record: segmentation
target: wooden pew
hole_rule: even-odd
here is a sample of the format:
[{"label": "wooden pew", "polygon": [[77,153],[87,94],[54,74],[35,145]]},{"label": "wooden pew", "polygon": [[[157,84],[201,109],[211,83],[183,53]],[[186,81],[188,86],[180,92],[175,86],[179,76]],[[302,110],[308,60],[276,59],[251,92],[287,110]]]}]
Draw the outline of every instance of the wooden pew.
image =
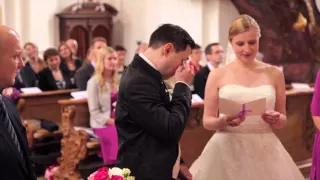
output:
[{"label": "wooden pew", "polygon": [[19,112],[23,120],[24,119],[44,119],[52,121],[60,125],[61,117],[61,108],[59,104],[58,105],[58,100],[65,99],[70,99],[71,97],[71,92],[77,91],[74,89],[69,90],[46,91],[41,93],[31,94],[21,94],[18,102]]},{"label": "wooden pew", "polygon": [[[71,143],[76,140],[81,141],[80,139],[86,139],[88,143],[83,143],[82,146],[78,146],[78,150],[75,150],[75,146],[71,149],[66,146],[62,145],[62,155],[64,155],[60,162],[63,164],[63,169],[59,170],[57,177],[59,176],[59,180],[60,178],[65,177],[71,178],[69,172],[74,172],[73,175],[79,176],[79,169],[75,169],[76,165],[74,163],[71,168],[70,165],[65,165],[71,162],[70,161],[79,163],[87,157],[93,150],[97,149],[97,142],[93,142],[88,139],[88,137],[84,137],[83,132],[76,132],[71,128],[74,126],[80,126],[89,127],[89,118],[90,118],[88,106],[86,99],[77,100],[73,99],[68,99],[64,100],[59,100],[58,102],[61,106],[64,115],[62,123],[62,128],[65,133],[66,131],[64,130],[69,129],[64,135],[63,142],[67,142],[67,141]],[[190,113],[188,127],[192,128],[192,127],[196,128],[198,126],[197,122],[201,122],[203,114],[203,103],[193,103]],[[184,138],[182,141],[182,149],[194,149],[189,146],[188,139]],[[191,158],[187,157],[188,160],[198,156],[193,154],[203,150],[198,148],[196,152],[190,151],[192,152],[187,151],[186,155],[189,156],[191,153]],[[74,155],[70,156],[64,154],[73,154],[76,152],[80,153],[76,160],[73,161],[68,159],[68,157],[75,157]],[[205,139],[198,142],[206,143]],[[86,155],[82,155],[85,151]],[[211,135],[213,133],[208,131]],[[188,135],[192,137],[192,134]]]},{"label": "wooden pew", "polygon": [[[87,101],[86,99],[65,99],[57,101],[59,105],[60,104],[62,110],[63,108],[70,106],[74,106],[75,110],[75,116],[73,119],[71,126],[78,126],[89,127],[89,120],[90,116]],[[192,106],[189,118],[190,120],[188,126],[191,127],[196,127],[198,122],[202,119],[203,111],[203,103],[193,103]]]},{"label": "wooden pew", "polygon": [[[310,168],[310,159],[312,155],[313,137],[315,133],[315,128],[311,116],[309,107],[310,105],[313,93],[313,88],[309,91],[287,90],[286,94],[287,96],[287,113],[288,123],[286,127],[279,130],[275,130],[275,133],[278,137],[295,162],[300,166],[303,173],[308,175]],[[203,103],[193,103],[190,114],[188,125],[181,139],[180,143],[182,151],[182,156],[187,165],[190,166],[197,158],[201,153],[206,144],[214,133],[213,131],[204,130],[202,123],[203,109]],[[76,116],[70,123],[74,126],[84,126],[88,127],[89,115],[88,108],[86,100],[72,100],[60,100],[59,103],[62,108],[73,106],[75,107]]]},{"label": "wooden pew", "polygon": [[313,144],[316,130],[314,125],[310,110],[310,106],[312,99],[313,93],[313,89],[308,90],[310,91],[287,90],[287,100],[286,104],[287,108],[287,125],[283,129],[275,130],[275,133],[298,166],[303,173],[303,174],[308,175],[310,170]]}]

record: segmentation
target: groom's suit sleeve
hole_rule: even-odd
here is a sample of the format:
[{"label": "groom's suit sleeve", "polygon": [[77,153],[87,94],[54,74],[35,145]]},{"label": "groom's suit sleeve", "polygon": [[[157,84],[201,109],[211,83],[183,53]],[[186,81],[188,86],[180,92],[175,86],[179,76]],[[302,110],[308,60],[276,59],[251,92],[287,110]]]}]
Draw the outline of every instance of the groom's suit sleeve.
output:
[{"label": "groom's suit sleeve", "polygon": [[142,77],[138,82],[133,82],[129,84],[131,84],[127,89],[127,99],[130,118],[139,124],[146,131],[151,134],[156,138],[166,141],[171,141],[178,142],[186,126],[188,119],[190,109],[191,105],[191,92],[189,88],[186,84],[182,83],[176,83],[170,104],[171,108],[167,109],[164,104],[165,100],[161,98],[159,92],[160,90],[158,85],[151,81],[146,78]]}]

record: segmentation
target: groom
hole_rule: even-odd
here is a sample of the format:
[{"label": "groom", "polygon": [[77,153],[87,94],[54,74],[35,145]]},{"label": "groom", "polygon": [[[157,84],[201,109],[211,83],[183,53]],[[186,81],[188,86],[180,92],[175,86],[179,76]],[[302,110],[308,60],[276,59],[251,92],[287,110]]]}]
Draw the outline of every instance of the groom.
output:
[{"label": "groom", "polygon": [[[165,180],[176,179],[179,171],[180,159],[180,154],[179,141],[186,126],[191,105],[191,93],[188,85],[191,81],[193,77],[193,69],[186,62],[195,44],[193,40],[185,30],[178,26],[170,24],[164,24],[154,31],[150,37],[148,49],[142,54],[136,55],[131,63],[127,68],[122,76],[118,96],[115,121],[117,129],[119,141],[118,161],[121,168],[129,168],[137,180]],[[174,76],[177,82],[173,91],[172,99],[170,97],[163,80],[170,78]]]}]

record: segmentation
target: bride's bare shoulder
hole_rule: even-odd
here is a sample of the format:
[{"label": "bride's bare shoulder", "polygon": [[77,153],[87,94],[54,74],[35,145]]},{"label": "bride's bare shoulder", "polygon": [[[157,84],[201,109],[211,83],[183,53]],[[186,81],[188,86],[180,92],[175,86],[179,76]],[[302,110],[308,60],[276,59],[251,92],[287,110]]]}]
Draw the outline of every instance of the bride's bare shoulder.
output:
[{"label": "bride's bare shoulder", "polygon": [[276,75],[280,75],[283,74],[283,73],[280,68],[274,65],[269,64],[262,62],[260,62],[261,66],[265,69],[268,74]]},{"label": "bride's bare shoulder", "polygon": [[227,70],[227,67],[225,66],[221,67],[219,67],[214,69],[210,72],[209,77],[210,79],[214,79],[217,80],[224,76]]}]

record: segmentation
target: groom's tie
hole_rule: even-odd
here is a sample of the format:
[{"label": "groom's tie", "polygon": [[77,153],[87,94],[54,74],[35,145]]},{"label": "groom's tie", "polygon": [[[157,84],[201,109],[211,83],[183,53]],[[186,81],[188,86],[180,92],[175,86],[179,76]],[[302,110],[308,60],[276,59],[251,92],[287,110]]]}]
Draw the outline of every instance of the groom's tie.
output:
[{"label": "groom's tie", "polygon": [[4,122],[5,128],[8,132],[13,141],[13,142],[17,148],[19,153],[23,160],[24,160],[23,154],[21,150],[20,144],[17,137],[16,133],[10,119],[8,115],[7,109],[3,101],[3,98],[0,94],[0,99],[1,103],[0,108],[1,117],[0,121],[1,120]]}]

